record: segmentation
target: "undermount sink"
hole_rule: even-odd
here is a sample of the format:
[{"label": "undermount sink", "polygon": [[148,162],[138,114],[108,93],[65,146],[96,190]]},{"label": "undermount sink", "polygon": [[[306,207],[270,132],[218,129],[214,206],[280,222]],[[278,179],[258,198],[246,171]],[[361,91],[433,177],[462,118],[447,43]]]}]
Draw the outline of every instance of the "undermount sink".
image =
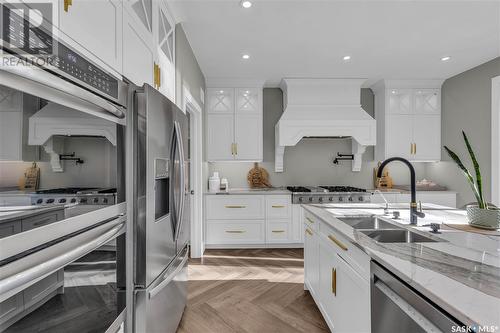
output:
[{"label": "undermount sink", "polygon": [[339,220],[347,224],[355,229],[368,229],[372,230],[389,229],[402,229],[398,226],[380,219],[376,216],[357,216],[355,217],[347,217],[339,218]]},{"label": "undermount sink", "polygon": [[398,230],[364,230],[359,232],[363,233],[374,240],[381,243],[409,243],[432,242],[438,242],[437,240],[422,235],[405,229]]}]

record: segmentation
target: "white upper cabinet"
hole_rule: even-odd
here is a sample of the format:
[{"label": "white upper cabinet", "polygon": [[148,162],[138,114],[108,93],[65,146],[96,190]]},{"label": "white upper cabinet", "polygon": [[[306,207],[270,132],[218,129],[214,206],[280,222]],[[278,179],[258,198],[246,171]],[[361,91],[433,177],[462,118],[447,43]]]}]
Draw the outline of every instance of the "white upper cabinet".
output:
[{"label": "white upper cabinet", "polygon": [[397,156],[416,162],[422,161],[439,161],[441,157],[441,84],[442,80],[390,80],[380,82],[372,87],[375,94],[375,116],[377,123],[377,132],[376,159],[381,160]]},{"label": "white upper cabinet", "polygon": [[[218,88],[207,88],[207,139],[209,144],[207,146],[207,157],[208,161],[261,161],[263,157],[263,129],[262,106],[262,88],[246,88],[216,87]],[[227,128],[229,125],[231,129]]]},{"label": "white upper cabinet", "polygon": [[158,78],[159,76],[158,88],[165,96],[174,101],[175,97],[175,31],[174,29],[175,25],[166,8],[163,2],[160,2],[157,11],[157,16],[155,29],[156,33],[157,56],[158,58]]},{"label": "white upper cabinet", "polygon": [[207,91],[208,102],[207,107],[209,113],[225,113],[234,114],[234,88],[208,88]]},{"label": "white upper cabinet", "polygon": [[175,23],[168,11],[164,1],[142,0],[129,0],[124,2],[123,35],[123,75],[137,85],[147,83],[153,86],[171,100],[175,102]]},{"label": "white upper cabinet", "polygon": [[121,73],[122,67],[122,2],[118,0],[108,0],[92,1],[78,0],[72,1],[64,0],[59,2],[59,32],[68,36],[82,46],[96,57],[116,71]]}]

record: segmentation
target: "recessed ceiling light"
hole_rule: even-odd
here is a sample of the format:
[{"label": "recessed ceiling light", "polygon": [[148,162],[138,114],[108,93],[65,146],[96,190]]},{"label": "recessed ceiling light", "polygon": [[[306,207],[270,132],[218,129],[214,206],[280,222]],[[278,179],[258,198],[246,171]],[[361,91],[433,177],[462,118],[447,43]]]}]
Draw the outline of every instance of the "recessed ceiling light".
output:
[{"label": "recessed ceiling light", "polygon": [[351,56],[347,55],[343,57],[344,62],[345,61],[349,61],[351,58]]},{"label": "recessed ceiling light", "polygon": [[251,57],[247,54],[243,54],[242,57],[242,59],[246,60],[250,58]]},{"label": "recessed ceiling light", "polygon": [[441,61],[448,61],[452,58],[449,56],[445,56],[441,58]]},{"label": "recessed ceiling light", "polygon": [[252,6],[252,2],[248,0],[242,0],[240,3],[243,8],[247,9],[251,7]]}]

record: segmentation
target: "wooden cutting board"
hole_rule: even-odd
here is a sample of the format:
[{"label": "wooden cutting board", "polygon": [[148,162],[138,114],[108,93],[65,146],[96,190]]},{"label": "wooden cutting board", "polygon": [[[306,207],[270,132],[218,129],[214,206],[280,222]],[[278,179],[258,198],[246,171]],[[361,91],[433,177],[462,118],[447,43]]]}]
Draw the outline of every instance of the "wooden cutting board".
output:
[{"label": "wooden cutting board", "polygon": [[39,186],[40,174],[40,170],[36,163],[34,161],[32,165],[32,166],[25,171],[24,176],[24,182],[21,187],[24,190],[37,190]]},{"label": "wooden cutting board", "polygon": [[442,229],[449,230],[457,230],[467,232],[477,233],[479,234],[491,236],[500,236],[500,230],[491,230],[474,227],[468,224],[444,224],[442,225]]}]

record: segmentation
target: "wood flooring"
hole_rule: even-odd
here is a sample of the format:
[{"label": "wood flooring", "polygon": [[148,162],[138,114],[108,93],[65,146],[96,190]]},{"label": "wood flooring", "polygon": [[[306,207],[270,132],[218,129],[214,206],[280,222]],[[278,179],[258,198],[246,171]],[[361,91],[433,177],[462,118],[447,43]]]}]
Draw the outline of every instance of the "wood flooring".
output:
[{"label": "wood flooring", "polygon": [[328,328],[308,291],[303,291],[303,249],[246,249],[244,250],[206,250],[203,260],[190,260],[189,267],[188,302],[177,333],[222,333],[231,332],[262,333],[329,332]]}]

